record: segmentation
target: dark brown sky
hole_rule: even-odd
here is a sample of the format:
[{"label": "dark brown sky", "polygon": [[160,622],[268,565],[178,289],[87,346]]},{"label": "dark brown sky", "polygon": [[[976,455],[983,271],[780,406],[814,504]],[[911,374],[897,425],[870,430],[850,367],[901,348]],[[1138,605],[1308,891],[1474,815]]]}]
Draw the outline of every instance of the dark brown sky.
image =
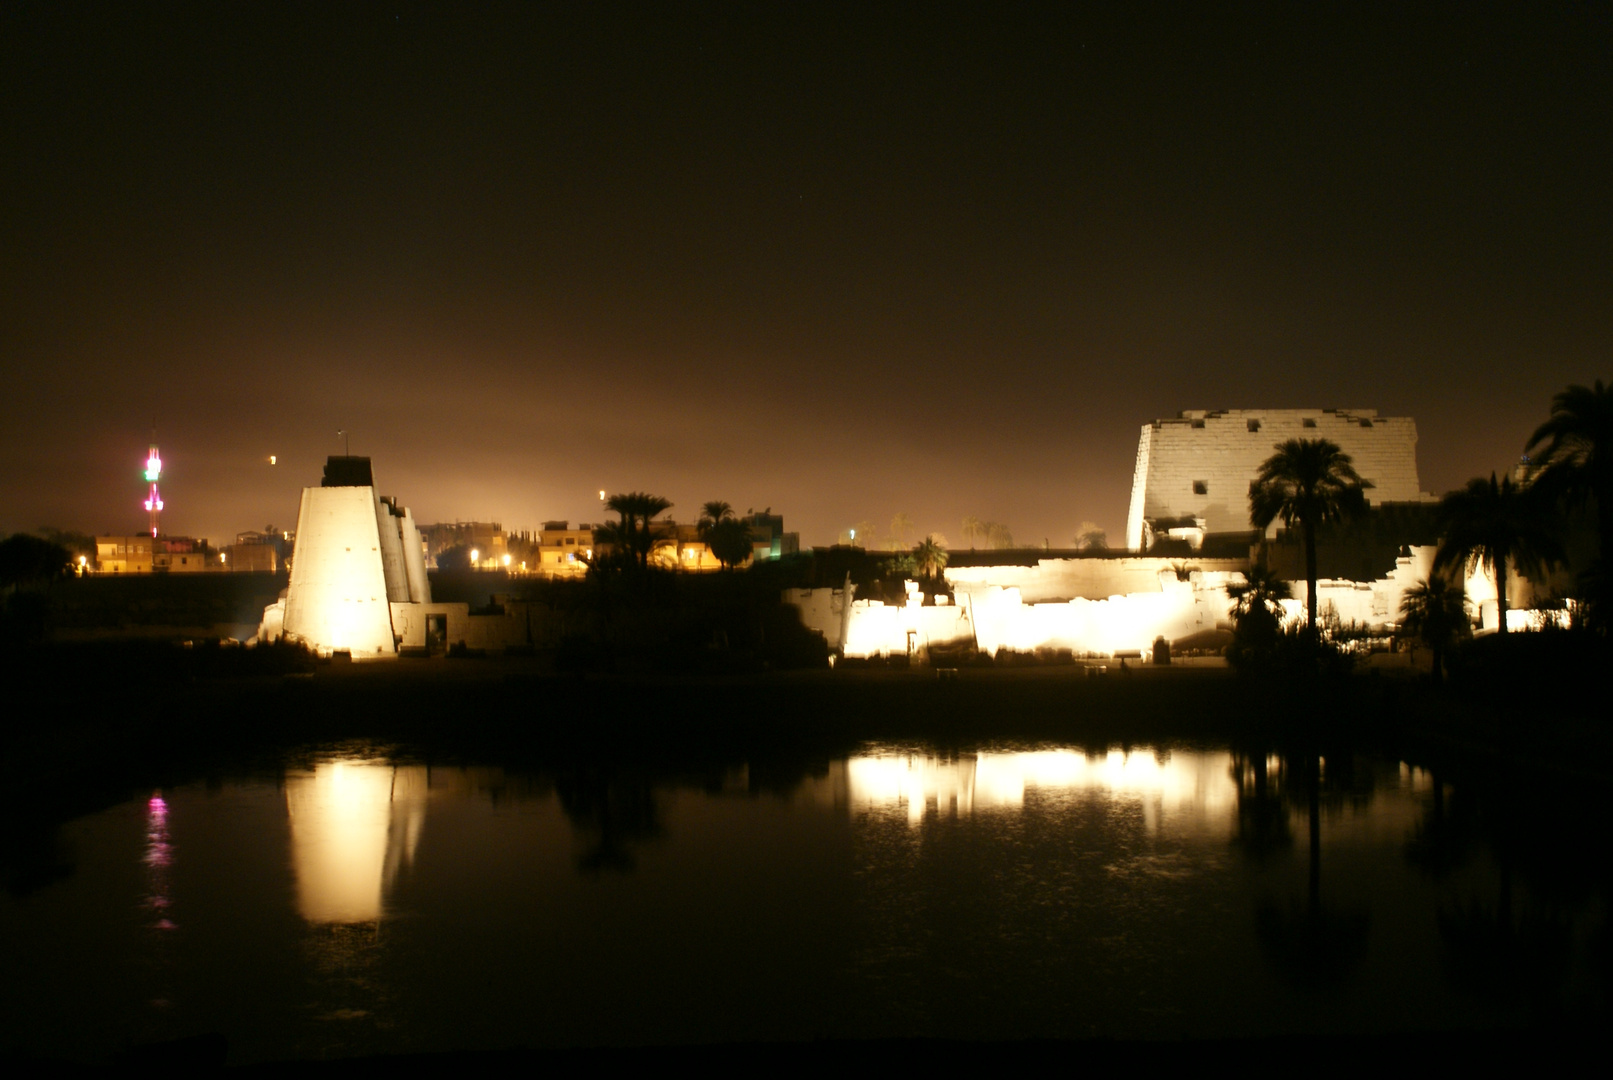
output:
[{"label": "dark brown sky", "polygon": [[1513,461],[1559,388],[1608,376],[1613,334],[1613,20],[1606,5],[1403,5],[1080,12],[1075,5],[887,8],[809,4],[626,6],[311,5],[88,5],[0,2],[0,433],[7,467],[0,526],[132,530],[142,524],[140,467],[153,416],[167,463],[168,531],[224,538],[271,521],[286,528],[341,428],[419,519],[492,518],[519,529],[547,518],[596,519],[599,488],[663,493],[686,518],[706,498],[778,511],[813,544],[864,518],[884,526],[897,510],[959,542],[963,515],[1006,521],[1021,541],[1067,543],[1087,518],[1121,536],[1139,425],[1187,407],[1369,407],[1418,420],[1423,487],[1438,492]]}]

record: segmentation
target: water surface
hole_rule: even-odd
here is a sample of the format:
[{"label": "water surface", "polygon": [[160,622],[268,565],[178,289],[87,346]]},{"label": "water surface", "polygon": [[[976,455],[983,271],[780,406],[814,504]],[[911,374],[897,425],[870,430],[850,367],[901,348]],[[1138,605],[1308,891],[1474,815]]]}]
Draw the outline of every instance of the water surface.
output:
[{"label": "water surface", "polygon": [[742,763],[690,777],[649,776],[597,762],[545,772],[438,766],[335,751],[303,759],[277,774],[166,789],[64,826],[72,874],[1,904],[5,962],[2,1049],[57,1056],[103,1058],[121,1047],[204,1032],[224,1033],[234,1061],[476,1047],[618,1045],[880,1036],[1153,1038],[1456,1029],[1528,1019],[1527,1007],[1462,985],[1460,947],[1531,903],[1479,845],[1451,841],[1450,788],[1398,762],[1294,763],[1209,749],[1003,747],[945,757],[921,747],[876,747],[790,775],[755,775]]}]

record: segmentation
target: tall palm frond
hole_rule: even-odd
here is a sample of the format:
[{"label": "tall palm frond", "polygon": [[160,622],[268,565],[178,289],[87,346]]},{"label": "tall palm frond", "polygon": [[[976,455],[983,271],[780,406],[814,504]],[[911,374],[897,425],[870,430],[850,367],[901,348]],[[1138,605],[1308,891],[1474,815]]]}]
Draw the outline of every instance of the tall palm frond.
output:
[{"label": "tall palm frond", "polygon": [[944,569],[948,560],[948,555],[943,541],[936,534],[932,534],[914,547],[912,555],[917,571],[925,577],[935,577]]},{"label": "tall palm frond", "polygon": [[653,518],[672,507],[672,503],[665,498],[643,492],[612,494],[606,501],[607,510],[620,515],[619,538],[633,555],[641,569],[647,567],[650,552],[656,541],[649,524]]},{"label": "tall palm frond", "polygon": [[891,550],[899,550],[907,546],[907,538],[912,530],[912,521],[905,512],[899,512],[893,516],[890,526],[890,534]]},{"label": "tall palm frond", "polygon": [[1526,453],[1544,445],[1536,460],[1537,486],[1554,497],[1561,497],[1571,505],[1595,502],[1601,555],[1605,560],[1613,542],[1613,388],[1597,380],[1591,388],[1573,384],[1553,398],[1550,418],[1534,432],[1525,448]]},{"label": "tall palm frond", "polygon": [[1404,593],[1400,606],[1400,633],[1428,645],[1432,655],[1432,671],[1436,681],[1442,677],[1443,659],[1457,642],[1471,635],[1469,604],[1462,588],[1436,575],[1432,579],[1415,583]]},{"label": "tall palm frond", "polygon": [[725,569],[731,569],[750,558],[753,553],[753,538],[750,525],[745,521],[730,515],[716,521],[707,533],[706,541],[711,552]]},{"label": "tall palm frond", "polygon": [[718,524],[735,516],[731,505],[725,501],[707,501],[702,506],[701,515],[697,522],[697,529],[701,539],[708,542],[712,529]]},{"label": "tall palm frond", "polygon": [[1498,631],[1506,633],[1508,562],[1526,573],[1534,573],[1562,560],[1562,549],[1548,527],[1543,501],[1551,495],[1546,489],[1520,487],[1509,477],[1498,478],[1494,472],[1487,481],[1476,477],[1463,488],[1447,494],[1439,504],[1444,533],[1433,563],[1435,572],[1481,569],[1494,575],[1498,598]]},{"label": "tall palm frond", "polygon": [[985,526],[981,519],[974,517],[964,517],[961,523],[962,535],[973,551],[975,547],[975,539],[985,535]]},{"label": "tall palm frond", "polygon": [[1255,565],[1243,573],[1244,581],[1227,584],[1226,590],[1232,602],[1232,610],[1235,617],[1263,610],[1271,615],[1280,617],[1282,612],[1281,601],[1292,598],[1292,590],[1288,582],[1282,579],[1264,565]]},{"label": "tall palm frond", "polygon": [[1262,531],[1280,518],[1288,527],[1300,526],[1304,541],[1307,582],[1307,630],[1314,634],[1317,609],[1316,531],[1322,526],[1342,521],[1365,510],[1364,489],[1370,486],[1357,474],[1350,456],[1329,440],[1292,439],[1275,446],[1276,453],[1265,461],[1250,488],[1250,522]]}]

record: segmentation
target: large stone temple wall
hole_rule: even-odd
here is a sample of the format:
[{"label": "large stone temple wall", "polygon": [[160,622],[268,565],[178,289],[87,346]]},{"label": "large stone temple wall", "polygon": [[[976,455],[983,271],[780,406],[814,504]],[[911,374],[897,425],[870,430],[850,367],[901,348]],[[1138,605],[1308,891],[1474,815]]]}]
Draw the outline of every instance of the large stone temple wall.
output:
[{"label": "large stone temple wall", "polygon": [[1145,524],[1162,519],[1202,518],[1203,533],[1249,531],[1249,487],[1264,462],[1281,442],[1291,439],[1328,439],[1350,455],[1359,474],[1373,485],[1367,493],[1369,503],[1430,501],[1432,497],[1420,490],[1415,454],[1417,437],[1415,421],[1404,417],[1378,417],[1375,410],[1256,409],[1215,411],[1189,410],[1172,419],[1155,420],[1141,429],[1126,536],[1127,547],[1136,552],[1144,547]]},{"label": "large stone temple wall", "polygon": [[[1242,581],[1247,560],[1199,559],[1178,564],[1167,559],[1118,556],[1111,559],[1043,559],[1035,565],[948,568],[943,572],[954,593],[951,602],[931,607],[914,585],[905,605],[847,598],[843,589],[787,590],[785,600],[799,608],[804,625],[823,634],[830,648],[849,658],[901,655],[923,658],[932,647],[968,646],[989,654],[1005,649],[1019,653],[1061,648],[1079,656],[1148,655],[1157,637],[1179,648],[1216,648],[1226,640],[1205,639],[1207,632],[1230,630],[1233,610],[1227,586]],[[1424,546],[1407,548],[1382,575],[1371,580],[1323,579],[1318,582],[1319,610],[1324,618],[1386,633],[1396,624],[1406,591],[1428,576],[1435,548]],[[1468,579],[1467,589],[1480,611],[1489,611],[1485,627],[1494,627],[1494,591],[1482,574]],[[1304,620],[1305,582],[1290,582],[1294,598],[1283,602],[1285,621],[1299,626]],[[1524,625],[1516,618],[1509,611],[1509,626]]]}]

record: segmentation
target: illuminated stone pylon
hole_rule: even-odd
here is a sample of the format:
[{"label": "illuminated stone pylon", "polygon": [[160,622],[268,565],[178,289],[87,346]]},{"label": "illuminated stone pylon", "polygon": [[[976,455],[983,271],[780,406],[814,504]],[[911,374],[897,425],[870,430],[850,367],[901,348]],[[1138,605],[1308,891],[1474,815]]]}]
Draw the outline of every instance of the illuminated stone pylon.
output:
[{"label": "illuminated stone pylon", "polygon": [[420,538],[409,510],[376,494],[369,457],[333,456],[326,463],[322,485],[303,490],[289,586],[283,606],[283,633],[324,653],[346,651],[356,659],[397,656],[397,637],[394,631],[392,605],[431,603]]}]

